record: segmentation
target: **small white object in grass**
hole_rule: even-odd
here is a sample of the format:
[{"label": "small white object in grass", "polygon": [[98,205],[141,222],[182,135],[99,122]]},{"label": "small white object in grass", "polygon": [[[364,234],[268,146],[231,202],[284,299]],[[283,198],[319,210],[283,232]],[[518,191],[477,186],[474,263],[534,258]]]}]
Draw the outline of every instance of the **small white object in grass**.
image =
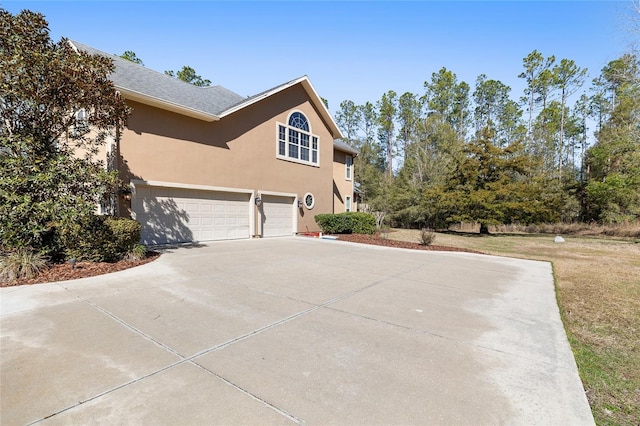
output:
[{"label": "small white object in grass", "polygon": [[565,242],[565,239],[564,238],[560,236],[556,236],[554,239],[554,242],[557,243],[561,243]]}]

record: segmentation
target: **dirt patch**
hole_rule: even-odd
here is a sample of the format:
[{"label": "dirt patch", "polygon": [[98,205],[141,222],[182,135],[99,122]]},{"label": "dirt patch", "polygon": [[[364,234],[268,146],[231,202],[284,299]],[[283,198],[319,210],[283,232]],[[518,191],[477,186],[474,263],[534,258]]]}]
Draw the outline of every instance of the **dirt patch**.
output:
[{"label": "dirt patch", "polygon": [[132,261],[122,260],[118,262],[111,263],[101,262],[79,262],[73,268],[69,263],[61,264],[55,264],[44,270],[33,278],[24,278],[9,282],[4,282],[0,283],[0,287],[23,285],[27,285],[43,283],[64,281],[101,275],[128,269],[148,263],[157,259],[161,254],[157,252],[149,252],[144,259],[137,261]]},{"label": "dirt patch", "polygon": [[380,237],[379,235],[349,234],[342,234],[340,235],[335,235],[339,240],[352,242],[399,248],[420,250],[439,251],[460,252],[464,252],[480,254],[485,254],[478,251],[463,248],[437,245],[424,245],[417,243]]}]

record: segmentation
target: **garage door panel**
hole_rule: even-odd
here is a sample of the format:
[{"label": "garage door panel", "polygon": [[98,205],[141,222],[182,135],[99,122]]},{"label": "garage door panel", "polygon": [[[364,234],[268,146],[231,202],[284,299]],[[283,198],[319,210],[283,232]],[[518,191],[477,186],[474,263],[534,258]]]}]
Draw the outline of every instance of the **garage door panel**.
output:
[{"label": "garage door panel", "polygon": [[294,212],[293,207],[294,197],[289,197],[264,195],[262,209],[262,227],[264,237],[271,237],[292,235],[293,231],[293,216]]},{"label": "garage door panel", "polygon": [[146,244],[158,244],[197,241],[206,241],[236,238],[249,238],[249,202],[250,194],[193,190],[159,187],[137,187],[135,196],[132,202],[132,208],[138,221],[143,225],[141,240]]}]

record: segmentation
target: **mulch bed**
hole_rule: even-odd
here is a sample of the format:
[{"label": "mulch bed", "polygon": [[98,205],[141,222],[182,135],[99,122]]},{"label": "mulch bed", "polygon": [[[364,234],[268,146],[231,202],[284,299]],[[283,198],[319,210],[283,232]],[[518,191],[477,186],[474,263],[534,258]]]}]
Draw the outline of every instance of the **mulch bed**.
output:
[{"label": "mulch bed", "polygon": [[[157,252],[149,252],[144,260],[136,261],[127,261],[123,260],[115,263],[97,262],[78,262],[73,269],[68,263],[53,265],[36,276],[29,279],[24,278],[7,283],[7,282],[0,283],[0,287],[23,285],[63,281],[96,276],[110,273],[127,269],[145,264],[157,259],[161,254]],[[381,237],[377,235],[349,234],[334,235],[339,240],[344,241],[390,247],[420,250],[457,252],[465,252],[483,254],[482,252],[460,248],[446,246],[432,245],[427,246],[412,242],[398,241]]]},{"label": "mulch bed", "polygon": [[461,252],[465,252],[479,254],[484,254],[484,253],[477,251],[462,248],[434,245],[422,245],[418,243],[399,241],[381,237],[378,235],[352,234],[341,234],[339,235],[334,235],[339,240],[367,244],[399,248],[421,250],[438,251]]},{"label": "mulch bed", "polygon": [[127,269],[145,264],[157,259],[161,254],[157,252],[148,252],[146,258],[138,261],[130,261],[122,260],[118,262],[111,263],[101,262],[78,262],[73,269],[70,264],[54,264],[31,279],[24,278],[9,282],[0,283],[0,287],[23,285],[63,281],[96,276],[110,273]]}]

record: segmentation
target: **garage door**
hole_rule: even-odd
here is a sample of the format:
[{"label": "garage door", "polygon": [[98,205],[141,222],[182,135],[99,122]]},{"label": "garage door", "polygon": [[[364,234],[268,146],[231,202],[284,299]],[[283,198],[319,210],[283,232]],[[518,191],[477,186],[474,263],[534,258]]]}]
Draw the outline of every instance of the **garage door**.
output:
[{"label": "garage door", "polygon": [[262,207],[261,211],[262,219],[262,237],[291,236],[295,230],[293,228],[294,224],[293,217],[294,212],[293,208],[294,198],[290,197],[267,195],[262,195]]},{"label": "garage door", "polygon": [[147,186],[137,186],[135,195],[132,200],[132,209],[137,220],[142,224],[141,240],[143,244],[161,244],[196,241],[207,241],[244,238],[249,238],[250,228],[250,194]]}]

